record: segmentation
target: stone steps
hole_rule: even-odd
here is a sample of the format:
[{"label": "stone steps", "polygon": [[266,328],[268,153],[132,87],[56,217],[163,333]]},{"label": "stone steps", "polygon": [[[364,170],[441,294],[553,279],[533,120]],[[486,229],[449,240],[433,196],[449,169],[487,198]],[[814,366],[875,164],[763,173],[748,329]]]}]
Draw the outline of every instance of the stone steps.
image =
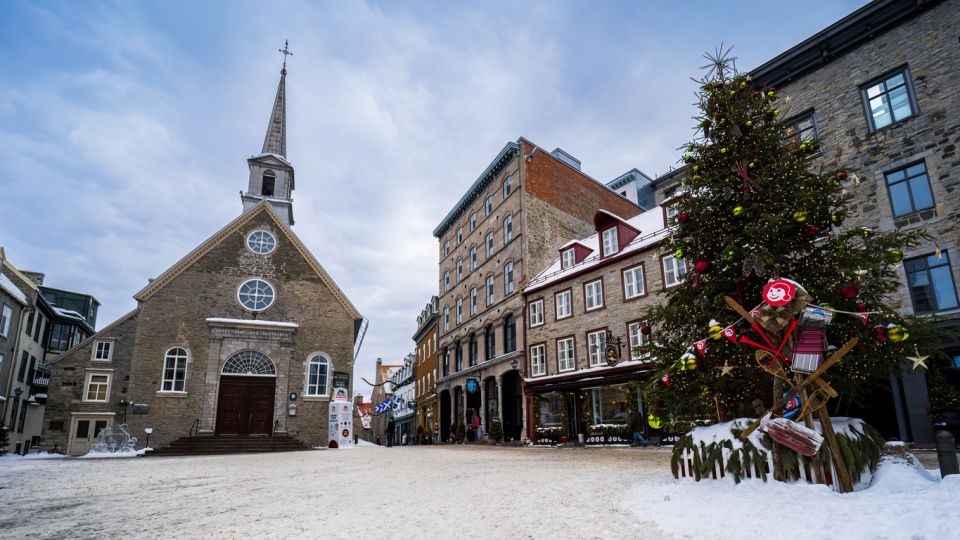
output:
[{"label": "stone steps", "polygon": [[277,435],[272,437],[266,436],[211,436],[195,437],[191,440],[188,436],[173,441],[170,445],[145,454],[149,456],[221,455],[226,454],[298,451],[310,449],[299,441],[287,435]]}]

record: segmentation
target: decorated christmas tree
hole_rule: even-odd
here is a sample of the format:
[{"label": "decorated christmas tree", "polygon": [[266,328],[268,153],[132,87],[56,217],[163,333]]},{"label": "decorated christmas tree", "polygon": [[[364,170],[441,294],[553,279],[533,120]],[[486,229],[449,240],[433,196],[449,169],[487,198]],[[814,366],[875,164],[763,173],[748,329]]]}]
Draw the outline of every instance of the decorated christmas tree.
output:
[{"label": "decorated christmas tree", "polygon": [[[696,139],[685,148],[684,160],[688,169],[676,199],[673,232],[666,245],[677,261],[685,261],[686,277],[682,285],[666,290],[663,303],[646,312],[651,353],[662,362],[662,373],[645,391],[653,414],[663,420],[721,421],[742,416],[758,417],[794,384],[791,363],[809,349],[802,361],[812,362],[812,372],[832,350],[858,338],[847,354],[831,368],[826,380],[843,399],[858,402],[898,370],[905,357],[917,354],[917,336],[929,333],[929,325],[901,318],[887,302],[900,285],[896,271],[905,251],[925,237],[923,231],[882,233],[845,224],[849,204],[858,180],[854,169],[820,170],[810,158],[820,150],[818,141],[790,137],[781,120],[789,114],[789,98],[782,98],[775,88],[757,86],[748,75],[738,73],[732,60],[721,51],[712,57],[699,91],[699,112]],[[759,312],[765,287],[778,278],[798,286],[794,313]],[[777,322],[783,316],[778,331],[756,332]],[[775,366],[787,375],[781,381],[770,373]],[[806,321],[806,334],[791,321]],[[820,308],[814,315],[800,312],[810,307]],[[730,300],[746,309],[735,312]]]}]

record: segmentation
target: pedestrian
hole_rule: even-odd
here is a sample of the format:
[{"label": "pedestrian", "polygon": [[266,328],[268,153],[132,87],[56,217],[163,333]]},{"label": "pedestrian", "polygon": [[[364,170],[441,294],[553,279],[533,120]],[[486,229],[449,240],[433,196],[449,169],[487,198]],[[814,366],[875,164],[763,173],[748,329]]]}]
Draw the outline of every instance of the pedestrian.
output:
[{"label": "pedestrian", "polygon": [[387,447],[392,447],[394,442],[395,430],[395,423],[392,419],[387,422],[385,437],[386,435]]},{"label": "pedestrian", "polygon": [[401,441],[401,445],[406,447],[408,439],[408,434],[405,430],[402,435]]},{"label": "pedestrian", "polygon": [[476,433],[477,441],[480,441],[482,439],[484,432],[484,428],[482,420],[478,414],[476,420]]},{"label": "pedestrian", "polygon": [[644,418],[640,411],[635,411],[631,419],[631,429],[633,433],[633,442],[631,443],[631,447],[641,446],[646,447],[648,442],[643,433]]}]

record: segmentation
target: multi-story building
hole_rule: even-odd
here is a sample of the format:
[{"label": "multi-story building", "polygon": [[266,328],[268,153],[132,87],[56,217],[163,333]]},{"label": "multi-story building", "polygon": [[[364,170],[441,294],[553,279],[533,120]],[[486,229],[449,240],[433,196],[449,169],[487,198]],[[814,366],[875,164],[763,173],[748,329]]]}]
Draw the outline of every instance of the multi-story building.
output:
[{"label": "multi-story building", "polygon": [[8,375],[3,386],[6,395],[4,420],[8,427],[9,443],[8,450],[23,454],[40,447],[45,430],[43,425],[52,363],[62,352],[78,344],[93,334],[99,302],[93,296],[43,286],[44,274],[36,272],[18,271],[7,262],[1,284],[15,287],[26,301],[21,316],[24,325],[7,330],[7,339],[12,341]]},{"label": "multi-story building", "polygon": [[468,421],[474,415],[479,415],[488,434],[492,418],[501,419],[505,441],[519,441],[523,435],[524,424],[521,367],[525,364],[522,326],[517,327],[524,306],[520,291],[530,277],[554,258],[557,249],[570,238],[584,237],[594,230],[593,219],[597,209],[605,208],[629,219],[641,211],[640,207],[580,171],[580,161],[560,149],[549,152],[523,138],[505,146],[433,231],[439,242],[439,282],[440,296],[439,339],[440,372],[438,382],[441,440],[449,439],[451,426]]},{"label": "multi-story building", "polygon": [[394,395],[395,385],[392,377],[396,371],[400,369],[403,365],[391,364],[384,364],[381,358],[377,358],[373,388],[371,395],[371,401],[374,411],[371,420],[371,435],[375,444],[387,444],[386,429],[389,421],[393,420],[393,411],[376,412],[375,407],[387,400],[392,399]]},{"label": "multi-story building", "polygon": [[525,384],[528,415],[527,434],[532,440],[545,439],[556,442],[558,436],[591,443],[603,441],[605,436],[627,436],[627,425],[635,413],[643,414],[644,406],[639,385],[657,368],[645,350],[649,330],[642,319],[642,310],[657,301],[657,292],[681,284],[686,273],[683,260],[659,251],[660,242],[668,236],[666,208],[655,207],[628,220],[602,209],[595,214],[595,234],[567,242],[557,251],[555,259],[524,287],[526,348],[526,371]]},{"label": "multi-story building", "polygon": [[645,210],[649,210],[656,206],[656,192],[655,185],[656,181],[637,169],[633,168],[607,183],[606,185],[624,197],[633,202]]},{"label": "multi-story building", "polygon": [[[14,396],[9,393],[16,374],[15,368],[18,363],[20,338],[23,333],[27,314],[34,309],[32,305],[37,293],[36,285],[19,271],[6,259],[4,251],[0,246],[0,409],[4,414],[0,415],[0,429],[6,430],[10,442],[16,438],[15,425],[17,418],[9,419],[6,413],[8,403],[12,405],[13,401],[18,401],[18,410],[20,395]],[[13,445],[13,450],[18,451],[21,449]],[[7,451],[4,446],[0,451]]]},{"label": "multi-story building", "polygon": [[417,329],[413,337],[416,347],[415,353],[416,361],[414,369],[416,413],[415,434],[420,433],[427,440],[432,442],[437,432],[437,422],[438,416],[437,405],[436,380],[438,372],[437,351],[439,307],[439,297],[434,296],[417,318]]},{"label": "multi-story building", "polygon": [[[932,238],[907,252],[897,269],[902,285],[890,302],[901,314],[938,315],[946,328],[960,326],[960,304],[957,292],[960,275],[960,173],[957,151],[960,135],[960,48],[956,39],[960,31],[960,4],[957,0],[914,2],[906,0],[875,0],[750,72],[757,85],[778,88],[781,115],[787,123],[786,140],[819,140],[820,151],[810,158],[812,168],[852,170],[844,185],[853,198],[844,228],[869,228],[878,231],[926,229]],[[841,413],[865,417],[886,435],[921,443],[933,443],[925,372],[908,370],[890,377],[890,395],[879,395],[867,408],[847,403]],[[658,199],[669,193],[683,175],[683,169],[657,179]],[[946,350],[960,367],[960,342],[946,343]]]},{"label": "multi-story building", "polygon": [[393,444],[412,443],[415,432],[414,424],[415,418],[415,382],[414,378],[416,358],[415,353],[411,353],[406,356],[402,365],[399,369],[395,370],[391,377],[393,389],[394,406],[390,413],[395,423]]}]

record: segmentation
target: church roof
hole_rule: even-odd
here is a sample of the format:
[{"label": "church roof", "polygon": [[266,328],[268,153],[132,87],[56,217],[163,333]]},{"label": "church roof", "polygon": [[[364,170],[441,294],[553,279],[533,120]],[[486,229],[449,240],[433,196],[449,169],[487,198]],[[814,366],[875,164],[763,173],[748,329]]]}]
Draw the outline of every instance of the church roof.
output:
[{"label": "church roof", "polygon": [[239,216],[206,240],[141,290],[134,295],[135,299],[141,302],[146,301],[183,272],[220,244],[224,240],[236,232],[257,215],[265,212],[274,220],[277,227],[287,237],[341,304],[351,315],[355,319],[362,319],[362,316],[293,231],[282,222],[266,200],[261,200],[258,204]]},{"label": "church roof", "polygon": [[286,155],[286,132],[285,93],[285,81],[286,69],[284,68],[281,73],[274,105],[271,114],[271,118],[266,133],[261,154],[274,154],[285,157]]}]

